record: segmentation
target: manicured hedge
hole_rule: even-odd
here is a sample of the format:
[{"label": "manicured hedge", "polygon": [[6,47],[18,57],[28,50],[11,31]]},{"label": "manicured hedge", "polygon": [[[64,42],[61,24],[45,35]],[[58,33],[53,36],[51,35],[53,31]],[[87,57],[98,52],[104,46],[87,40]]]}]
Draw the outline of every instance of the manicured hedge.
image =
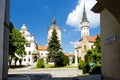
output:
[{"label": "manicured hedge", "polygon": [[39,68],[44,68],[45,67],[44,64],[44,60],[40,59],[38,59],[37,62],[36,67]]}]

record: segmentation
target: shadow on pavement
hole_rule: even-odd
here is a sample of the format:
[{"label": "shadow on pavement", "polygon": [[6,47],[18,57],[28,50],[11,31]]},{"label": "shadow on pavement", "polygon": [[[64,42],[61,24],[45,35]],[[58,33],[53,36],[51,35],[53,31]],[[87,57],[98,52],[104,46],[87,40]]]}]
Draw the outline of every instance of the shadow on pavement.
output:
[{"label": "shadow on pavement", "polygon": [[83,76],[69,77],[53,77],[49,74],[9,74],[8,76],[8,80],[101,80],[101,76],[99,75],[95,75]]}]

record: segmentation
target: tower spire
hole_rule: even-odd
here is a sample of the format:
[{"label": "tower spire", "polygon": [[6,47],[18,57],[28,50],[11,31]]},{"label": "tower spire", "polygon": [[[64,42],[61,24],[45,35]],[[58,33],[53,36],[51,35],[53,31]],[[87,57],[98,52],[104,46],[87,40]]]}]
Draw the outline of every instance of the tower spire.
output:
[{"label": "tower spire", "polygon": [[82,21],[83,22],[88,22],[86,13],[85,4],[84,2],[83,12]]},{"label": "tower spire", "polygon": [[56,22],[56,18],[54,17],[53,16],[52,24],[58,24]]},{"label": "tower spire", "polygon": [[81,24],[81,37],[88,36],[89,36],[89,20],[88,22],[87,17],[85,8],[85,4],[84,2],[83,10],[83,14]]}]

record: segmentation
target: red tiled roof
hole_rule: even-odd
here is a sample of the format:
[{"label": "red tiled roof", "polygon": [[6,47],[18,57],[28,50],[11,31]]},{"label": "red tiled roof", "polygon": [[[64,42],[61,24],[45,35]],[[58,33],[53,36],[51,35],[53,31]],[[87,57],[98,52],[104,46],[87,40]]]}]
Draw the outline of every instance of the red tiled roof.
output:
[{"label": "red tiled roof", "polygon": [[97,37],[98,36],[86,36],[87,40],[90,42],[95,42]]},{"label": "red tiled roof", "polygon": [[74,49],[78,49],[82,47],[80,46],[79,46]]},{"label": "red tiled roof", "polygon": [[73,57],[71,56],[76,56],[72,53],[68,53],[64,55],[70,56]]},{"label": "red tiled roof", "polygon": [[47,50],[47,46],[38,46],[38,50]]}]

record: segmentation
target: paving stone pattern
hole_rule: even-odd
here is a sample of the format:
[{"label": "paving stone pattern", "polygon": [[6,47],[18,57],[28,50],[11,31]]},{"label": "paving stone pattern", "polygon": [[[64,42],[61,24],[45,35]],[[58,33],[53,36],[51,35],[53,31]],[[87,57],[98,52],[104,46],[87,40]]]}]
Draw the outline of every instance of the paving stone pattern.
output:
[{"label": "paving stone pattern", "polygon": [[22,78],[18,78],[14,77],[10,78],[9,76],[8,80],[101,80],[101,76],[100,75],[96,75],[84,76],[79,76],[77,75],[79,71],[77,71],[79,70],[74,68],[68,69],[69,68],[65,69],[61,69],[58,68],[54,69],[42,69],[34,70],[36,69],[32,70],[24,70],[26,69],[22,70],[24,69],[20,70],[21,69],[17,70],[9,70],[9,73],[7,74],[12,75],[18,75],[16,74],[20,75],[24,75],[27,77]]}]

